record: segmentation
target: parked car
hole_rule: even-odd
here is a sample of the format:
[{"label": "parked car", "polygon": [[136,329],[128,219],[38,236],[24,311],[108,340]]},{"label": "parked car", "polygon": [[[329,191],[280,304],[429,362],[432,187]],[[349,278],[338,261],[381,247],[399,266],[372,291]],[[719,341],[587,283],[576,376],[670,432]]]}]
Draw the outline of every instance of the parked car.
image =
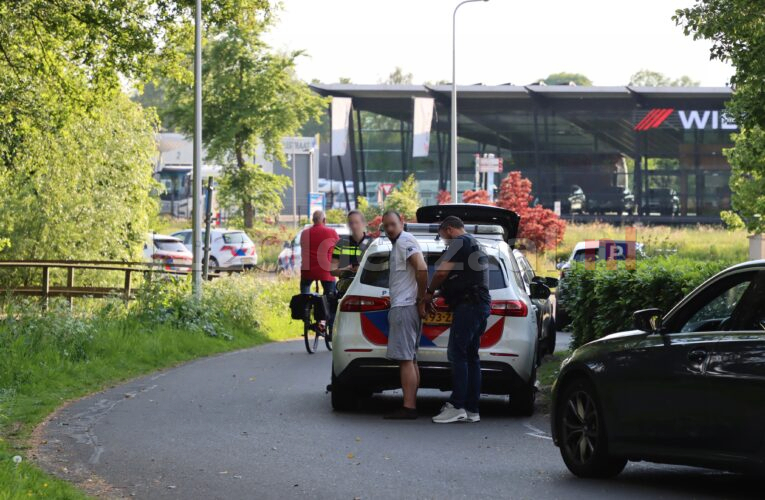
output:
[{"label": "parked car", "polygon": [[[240,230],[220,229],[211,229],[209,266],[215,268],[241,268],[248,269],[257,265],[258,259],[256,246],[245,232]],[[172,234],[184,242],[188,246],[192,246],[192,230],[183,230]],[[203,228],[202,233],[203,242],[205,237],[205,232]]]},{"label": "parked car", "polygon": [[[629,254],[629,242],[625,240],[602,240],[590,240],[577,242],[568,258],[560,262],[556,266],[560,273],[555,294],[555,309],[556,327],[565,328],[569,323],[571,318],[566,308],[566,274],[573,264],[579,262],[603,260],[607,259],[619,261],[627,260]],[[643,243],[635,242],[635,259],[645,258]]]},{"label": "parked car", "polygon": [[704,282],[665,314],[656,308],[634,312],[635,330],[612,334],[581,347],[564,361],[552,391],[552,434],[570,472],[582,477],[607,477],[617,475],[629,460],[693,465],[736,471],[765,471],[765,259],[732,266]]},{"label": "parked car", "polygon": [[[554,353],[556,341],[556,325],[553,302],[549,296],[545,298],[533,298],[532,300],[537,318],[537,324],[539,335],[538,364],[541,364],[541,360],[545,355]],[[531,283],[540,283],[550,288],[556,288],[559,281],[555,278],[539,276],[535,272],[533,268],[525,256],[520,250],[514,249],[512,253],[520,269],[520,275],[526,293],[531,296]]]},{"label": "parked car", "polygon": [[[285,241],[282,249],[277,258],[277,272],[283,272],[290,273],[299,272],[301,267],[302,259],[300,241],[302,231],[310,227],[310,224],[306,224],[291,241]],[[339,236],[349,235],[350,231],[346,225],[342,224],[327,224],[327,226],[335,230]]]},{"label": "parked car", "polygon": [[[455,204],[420,207],[416,215],[418,223],[404,226],[419,240],[431,276],[436,262],[445,250],[443,241],[437,238],[437,223],[448,215],[459,216],[466,224],[466,229],[475,235],[489,257],[491,315],[481,339],[480,355],[483,373],[482,393],[510,395],[510,411],[530,416],[534,408],[538,342],[537,319],[532,311],[533,304],[518,278],[520,270],[508,242],[516,237],[519,218],[514,212],[496,207]],[[331,391],[333,407],[337,410],[353,409],[358,398],[401,386],[397,364],[387,359],[388,312],[390,304],[388,284],[390,241],[383,235],[371,244],[361,262],[361,267],[340,303],[333,335],[333,353]],[[437,311],[424,320],[418,359],[421,375],[421,387],[449,390],[451,385],[446,349],[450,332],[451,312],[440,297],[436,301]],[[534,282],[529,286],[533,299],[549,298],[550,290],[544,284]]]},{"label": "parked car", "polygon": [[567,199],[569,209],[572,214],[576,213],[599,214],[614,213],[621,215],[625,213],[629,214],[633,213],[635,206],[634,196],[629,189],[617,186],[610,186],[602,187],[596,190],[590,190],[586,192],[579,185],[574,185]]},{"label": "parked car", "polygon": [[643,205],[643,213],[647,215],[658,212],[661,216],[676,216],[680,215],[680,200],[675,190],[667,188],[653,188],[647,190],[644,196]]},{"label": "parked car", "polygon": [[183,243],[180,239],[172,236],[164,235],[153,233],[148,233],[143,248],[143,255],[144,261],[161,264],[168,270],[183,271],[189,272],[193,259],[193,254]]}]

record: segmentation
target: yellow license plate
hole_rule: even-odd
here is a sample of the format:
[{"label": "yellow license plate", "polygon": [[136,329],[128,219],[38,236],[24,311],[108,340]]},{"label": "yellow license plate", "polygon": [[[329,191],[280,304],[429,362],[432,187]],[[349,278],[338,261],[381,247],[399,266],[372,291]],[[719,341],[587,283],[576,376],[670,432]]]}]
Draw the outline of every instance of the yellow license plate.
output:
[{"label": "yellow license plate", "polygon": [[424,319],[424,323],[432,325],[450,325],[452,322],[452,312],[435,312],[430,314]]}]

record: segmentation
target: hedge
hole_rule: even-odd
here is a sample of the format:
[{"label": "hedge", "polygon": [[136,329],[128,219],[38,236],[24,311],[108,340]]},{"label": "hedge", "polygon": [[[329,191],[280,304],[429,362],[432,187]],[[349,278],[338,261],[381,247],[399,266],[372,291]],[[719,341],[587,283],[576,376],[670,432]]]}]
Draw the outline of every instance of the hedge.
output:
[{"label": "hedge", "polygon": [[638,261],[635,270],[626,270],[622,264],[616,269],[607,269],[605,263],[596,263],[595,268],[587,269],[581,264],[574,265],[566,274],[565,300],[567,311],[571,319],[569,327],[572,332],[571,348],[575,348],[609,334],[633,328],[632,312],[655,306],[666,313],[683,297],[708,278],[733,264],[726,261],[701,261],[675,256],[666,256]]}]

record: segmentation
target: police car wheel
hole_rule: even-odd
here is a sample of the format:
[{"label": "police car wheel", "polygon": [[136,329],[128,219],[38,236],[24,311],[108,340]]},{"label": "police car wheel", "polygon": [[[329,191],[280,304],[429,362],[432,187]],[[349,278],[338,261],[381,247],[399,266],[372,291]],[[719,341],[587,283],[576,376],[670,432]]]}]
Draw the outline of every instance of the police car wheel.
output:
[{"label": "police car wheel", "polygon": [[356,394],[349,388],[338,383],[333,368],[332,371],[331,399],[332,406],[335,411],[351,411],[356,408],[358,400]]},{"label": "police car wheel", "polygon": [[537,393],[536,382],[536,365],[532,370],[529,381],[522,386],[517,388],[510,394],[509,407],[509,413],[514,416],[523,416],[527,417],[533,415],[535,409],[536,391]]}]

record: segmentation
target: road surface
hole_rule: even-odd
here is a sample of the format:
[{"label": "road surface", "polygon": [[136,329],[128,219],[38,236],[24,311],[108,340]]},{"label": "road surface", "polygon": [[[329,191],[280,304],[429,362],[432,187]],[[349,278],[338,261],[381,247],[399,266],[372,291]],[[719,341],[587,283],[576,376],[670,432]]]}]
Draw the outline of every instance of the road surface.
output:
[{"label": "road surface", "polygon": [[420,420],[403,422],[384,421],[380,416],[399,405],[399,395],[393,393],[375,397],[359,413],[333,413],[325,389],[329,376],[331,354],[306,355],[301,341],[274,344],[197,361],[96,394],[64,408],[42,431],[39,451],[44,468],[82,482],[97,476],[114,487],[110,494],[141,498],[205,499],[364,498],[500,498],[517,499],[748,498],[753,486],[739,476],[691,468],[631,463],[619,478],[609,481],[578,480],[568,473],[549,437],[549,419],[541,410],[533,418],[515,418],[502,415],[503,400],[489,397],[482,404],[482,421],[477,424],[434,425],[429,420],[446,398],[442,392],[425,391],[420,401]]}]

